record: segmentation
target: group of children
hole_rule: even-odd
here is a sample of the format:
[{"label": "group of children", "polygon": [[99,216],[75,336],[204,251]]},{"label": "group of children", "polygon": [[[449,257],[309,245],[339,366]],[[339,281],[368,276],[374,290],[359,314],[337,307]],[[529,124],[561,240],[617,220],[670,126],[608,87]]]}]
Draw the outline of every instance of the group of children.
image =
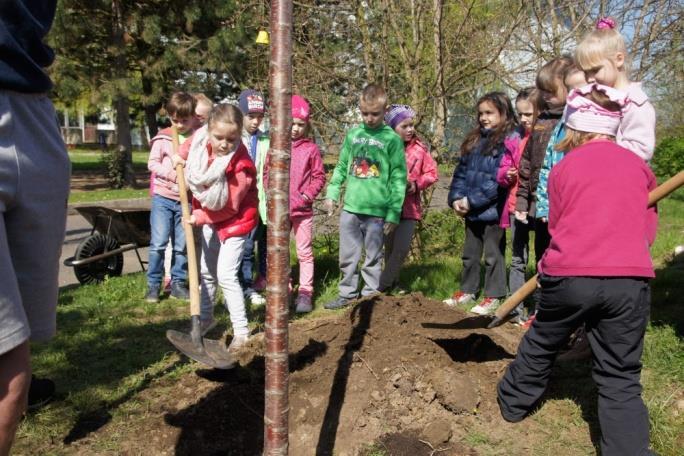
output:
[{"label": "group of children", "polygon": [[[539,70],[535,87],[522,90],[515,99],[517,115],[509,98],[499,91],[486,94],[476,102],[477,125],[464,139],[449,191],[448,205],[466,221],[461,288],[446,302],[451,305],[475,304],[480,286],[480,261],[484,252],[484,298],[470,310],[480,314],[493,313],[502,297],[520,287],[525,279],[530,233],[533,229],[540,288],[519,352],[498,386],[498,400],[505,420],[520,421],[536,407],[544,391],[554,359],[573,331],[584,323],[594,357],[594,378],[599,388],[599,416],[603,434],[603,454],[648,454],[648,416],[640,396],[640,358],[650,302],[649,280],[654,275],[648,247],[653,241],[657,222],[655,211],[648,208],[648,193],[656,184],[648,163],[654,148],[655,112],[638,84],[627,79],[627,56],[624,41],[611,19],[604,19],[578,46],[574,59],[563,57],[550,61]],[[258,303],[265,273],[265,239],[268,138],[259,129],[266,108],[262,94],[249,89],[240,95],[238,107],[223,103],[212,107],[207,124],[193,133],[186,123],[189,111],[173,97],[167,111],[186,140],[177,156],[153,142],[150,170],[155,172],[148,295],[158,296],[161,277],[159,265],[164,243],[171,235],[174,260],[171,270],[171,292],[177,294],[183,280],[182,231],[174,166],[183,162],[193,197],[191,224],[201,228],[202,330],[213,328],[213,304],[217,284],[222,288],[235,334],[228,351],[237,349],[249,338],[244,298]],[[385,89],[372,83],[362,91],[359,106],[363,123],[347,132],[324,201],[329,215],[341,204],[339,223],[341,276],[337,298],[323,306],[329,310],[347,306],[355,298],[392,290],[408,250],[416,223],[421,217],[421,192],[437,181],[436,164],[414,130],[415,111],[404,105],[388,105]],[[309,137],[310,105],[298,95],[292,97],[292,156],[290,172],[290,220],[295,236],[300,269],[296,312],[311,312],[313,288],[313,202],[326,183],[319,149]],[[508,287],[506,283],[505,247],[508,226],[514,239]],[[259,254],[257,281],[253,280],[254,245]],[[359,261],[366,254],[360,270],[364,286],[359,290]]]},{"label": "group of children", "polygon": [[626,46],[612,19],[604,18],[576,48],[575,59],[557,58],[543,66],[537,76],[536,87],[521,91],[516,100],[522,128],[518,127],[509,100],[501,93],[490,93],[477,100],[478,125],[464,140],[447,201],[457,214],[465,218],[466,233],[461,288],[446,303],[453,305],[474,303],[480,286],[480,258],[485,252],[484,299],[470,310],[479,314],[491,314],[507,291],[504,271],[505,227],[512,227],[513,249],[508,291],[513,292],[524,283],[530,230],[534,230],[536,263],[539,276],[535,311],[525,324],[530,328],[523,337],[516,356],[498,385],[498,400],[502,416],[509,422],[520,422],[539,405],[548,384],[550,371],[558,354],[573,333],[583,326],[593,358],[592,375],[598,387],[602,455],[650,455],[648,413],[641,397],[640,374],[644,335],[650,309],[649,279],[655,276],[649,251],[658,224],[655,208],[649,208],[648,194],[657,184],[648,164],[655,144],[655,112],[639,84],[628,81]]}]

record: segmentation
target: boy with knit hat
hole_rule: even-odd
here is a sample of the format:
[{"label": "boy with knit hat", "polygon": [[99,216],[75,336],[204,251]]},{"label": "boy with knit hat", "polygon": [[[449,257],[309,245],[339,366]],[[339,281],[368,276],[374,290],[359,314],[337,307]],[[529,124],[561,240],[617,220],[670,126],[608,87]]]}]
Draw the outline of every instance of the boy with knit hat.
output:
[{"label": "boy with knit hat", "polygon": [[[246,89],[241,92],[238,99],[238,105],[244,116],[242,136],[242,140],[248,151],[251,158],[257,169],[257,184],[259,203],[258,207],[260,219],[257,225],[248,237],[245,243],[241,270],[242,282],[245,298],[249,299],[252,305],[261,305],[265,304],[265,298],[258,292],[265,288],[266,280],[266,195],[263,182],[263,171],[269,147],[269,139],[268,134],[259,129],[265,115],[265,101],[262,93],[252,89]],[[258,251],[258,278],[255,282],[253,269],[255,256],[255,246]]]},{"label": "boy with knit hat", "polygon": [[556,356],[574,331],[584,322],[593,357],[592,376],[598,388],[598,413],[601,430],[601,453],[607,456],[650,455],[648,412],[641,397],[640,375],[644,336],[650,313],[650,280],[655,276],[649,249],[655,238],[658,217],[654,207],[648,208],[649,191],[656,187],[656,179],[649,167],[639,156],[614,143],[621,120],[621,108],[630,102],[623,93],[609,87],[594,84],[571,91],[566,108],[566,136],[556,147],[568,153],[550,172],[548,187],[550,244],[538,265],[541,297],[536,318],[520,343],[517,354],[498,386],[498,401],[502,415],[508,422],[518,422],[534,411],[544,394]]},{"label": "boy with knit hat", "polygon": [[346,136],[326,196],[326,207],[330,216],[333,212],[335,203],[339,201],[342,185],[346,183],[343,209],[340,215],[340,237],[339,260],[342,277],[340,282],[338,298],[323,307],[330,309],[342,308],[359,296],[358,287],[359,276],[357,266],[365,249],[365,260],[361,271],[365,284],[361,292],[362,297],[379,292],[382,267],[382,252],[384,232],[391,233],[399,223],[407,184],[407,174],[403,141],[384,121],[387,99],[384,88],[371,83],[362,92],[360,106],[363,124],[350,130]]}]

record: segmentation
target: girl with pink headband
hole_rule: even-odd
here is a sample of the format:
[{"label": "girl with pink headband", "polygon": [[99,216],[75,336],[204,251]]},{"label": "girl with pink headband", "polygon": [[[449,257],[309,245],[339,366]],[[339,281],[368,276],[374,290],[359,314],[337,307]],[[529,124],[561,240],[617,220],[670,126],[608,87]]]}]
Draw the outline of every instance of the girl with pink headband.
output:
[{"label": "girl with pink headband", "polygon": [[615,143],[624,119],[622,113],[629,100],[626,94],[610,87],[594,84],[572,91],[567,100],[566,115],[566,137],[556,145],[567,154],[551,171],[548,190],[550,207],[549,218],[550,244],[538,265],[541,296],[536,319],[521,341],[515,360],[509,366],[498,386],[498,401],[502,415],[508,422],[518,422],[544,405],[542,401],[557,354],[580,325],[585,324],[593,358],[592,376],[598,388],[598,413],[601,430],[601,453],[606,456],[650,455],[648,412],[641,397],[640,377],[644,335],[650,312],[650,281],[655,275],[649,249],[655,238],[657,219],[655,207],[648,208],[648,194],[656,185],[656,178],[646,163],[631,151]]},{"label": "girl with pink headband", "polygon": [[655,145],[655,126],[656,118],[655,111],[641,87],[640,83],[630,81],[628,77],[629,65],[629,60],[624,39],[618,30],[616,22],[610,16],[598,20],[595,30],[591,31],[579,44],[575,53],[575,60],[585,73],[588,82],[594,82],[617,89],[625,93],[627,102],[622,108],[622,120],[616,135],[616,140],[618,144],[633,152],[646,161],[652,158]]}]

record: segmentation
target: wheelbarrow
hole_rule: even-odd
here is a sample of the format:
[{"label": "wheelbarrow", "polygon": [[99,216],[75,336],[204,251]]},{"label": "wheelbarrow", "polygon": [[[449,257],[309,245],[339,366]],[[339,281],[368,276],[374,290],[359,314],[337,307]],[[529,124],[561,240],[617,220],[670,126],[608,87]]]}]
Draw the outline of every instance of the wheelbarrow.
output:
[{"label": "wheelbarrow", "polygon": [[125,209],[117,209],[99,206],[76,207],[77,212],[87,220],[92,227],[90,235],[79,244],[73,256],[64,260],[64,266],[73,267],[76,278],[82,284],[100,283],[108,276],[121,276],[124,261],[123,252],[134,250],[143,272],[147,262],[142,260],[138,249],[150,246],[150,210],[141,208]]}]

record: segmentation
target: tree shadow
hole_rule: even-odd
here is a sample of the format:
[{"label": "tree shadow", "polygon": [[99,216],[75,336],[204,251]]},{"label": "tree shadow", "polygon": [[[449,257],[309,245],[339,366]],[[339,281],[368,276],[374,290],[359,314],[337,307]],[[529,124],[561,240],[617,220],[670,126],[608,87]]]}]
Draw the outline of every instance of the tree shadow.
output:
[{"label": "tree shadow", "polygon": [[[178,412],[165,415],[164,419],[167,424],[181,429],[175,448],[175,455],[262,455],[264,440],[263,434],[264,416],[264,384],[265,360],[263,356],[255,357],[247,366],[239,366],[230,370],[197,370],[198,375],[220,385],[196,403]],[[289,354],[289,372],[295,372],[304,368],[326,353],[327,349],[326,343],[310,339],[307,345],[297,352]]]},{"label": "tree shadow", "polygon": [[375,298],[363,300],[352,309],[349,319],[358,321],[353,327],[349,338],[339,359],[336,371],[334,376],[326,410],[320,432],[315,454],[323,456],[332,455],[336,438],[342,408],[344,403],[348,378],[353,361],[353,354],[362,347],[366,333],[370,325]]}]

